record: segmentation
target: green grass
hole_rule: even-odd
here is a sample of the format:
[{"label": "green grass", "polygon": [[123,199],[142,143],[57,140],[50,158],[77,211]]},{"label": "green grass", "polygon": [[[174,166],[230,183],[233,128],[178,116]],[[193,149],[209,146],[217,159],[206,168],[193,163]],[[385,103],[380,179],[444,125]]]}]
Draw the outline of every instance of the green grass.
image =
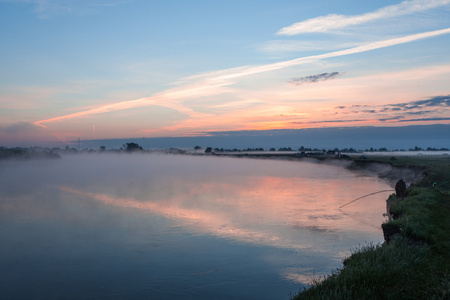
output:
[{"label": "green grass", "polygon": [[376,161],[384,161],[396,166],[406,166],[423,167],[426,174],[425,178],[407,190],[408,196],[403,200],[398,199],[394,194],[390,196],[394,203],[390,209],[398,217],[387,224],[400,228],[400,232],[388,243],[381,245],[368,245],[354,251],[351,256],[343,261],[343,267],[335,271],[324,279],[311,282],[310,288],[298,293],[293,299],[450,299],[450,158],[414,158],[408,157],[395,160],[381,159]]}]

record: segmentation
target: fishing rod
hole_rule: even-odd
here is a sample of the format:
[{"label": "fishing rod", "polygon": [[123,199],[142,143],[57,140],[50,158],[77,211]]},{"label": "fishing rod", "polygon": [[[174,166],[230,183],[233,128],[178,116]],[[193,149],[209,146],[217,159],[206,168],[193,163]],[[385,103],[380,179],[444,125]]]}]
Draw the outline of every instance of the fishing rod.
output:
[{"label": "fishing rod", "polygon": [[355,199],[339,207],[339,209],[340,209],[356,201],[369,196],[380,193],[385,192],[392,192],[396,190],[383,190],[381,191],[380,191],[368,194],[361,197]]}]

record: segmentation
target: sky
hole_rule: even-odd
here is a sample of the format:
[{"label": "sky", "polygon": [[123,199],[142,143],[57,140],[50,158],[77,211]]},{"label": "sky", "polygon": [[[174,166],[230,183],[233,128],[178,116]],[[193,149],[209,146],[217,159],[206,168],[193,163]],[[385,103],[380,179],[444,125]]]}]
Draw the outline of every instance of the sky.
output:
[{"label": "sky", "polygon": [[0,0],[0,146],[31,145],[93,139],[208,136],[224,131],[376,126],[382,127],[439,124],[450,124],[450,0],[365,1],[329,0],[306,1],[192,0],[151,1],[137,0]]}]

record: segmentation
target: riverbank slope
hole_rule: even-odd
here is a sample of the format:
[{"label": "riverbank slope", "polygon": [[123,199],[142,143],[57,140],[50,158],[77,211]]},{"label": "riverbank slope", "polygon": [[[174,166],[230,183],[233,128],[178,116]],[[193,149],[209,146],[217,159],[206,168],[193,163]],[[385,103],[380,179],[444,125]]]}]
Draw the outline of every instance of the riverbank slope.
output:
[{"label": "riverbank slope", "polygon": [[392,217],[390,221],[382,225],[387,241],[382,245],[376,245],[370,244],[353,251],[351,256],[344,259],[342,268],[333,271],[331,275],[313,281],[309,289],[301,291],[291,299],[450,299],[450,225],[450,161],[448,157],[427,158],[423,157],[411,157],[385,158],[381,157],[376,159],[366,160],[354,160],[353,167],[362,167],[380,163],[389,165],[399,169],[410,168],[415,171],[423,170],[423,178],[408,188],[404,199],[400,199],[394,194],[390,196],[389,200],[392,204],[390,211]]}]

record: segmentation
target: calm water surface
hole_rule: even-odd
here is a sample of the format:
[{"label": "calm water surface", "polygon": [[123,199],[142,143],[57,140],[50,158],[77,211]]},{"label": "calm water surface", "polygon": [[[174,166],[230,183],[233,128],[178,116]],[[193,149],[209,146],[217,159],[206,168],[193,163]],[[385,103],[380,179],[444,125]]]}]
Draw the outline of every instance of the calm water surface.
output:
[{"label": "calm water surface", "polygon": [[314,278],[332,272],[352,250],[369,242],[382,243],[381,224],[385,219],[387,193],[365,198],[340,210],[340,206],[362,195],[391,188],[388,183],[377,178],[351,172],[341,167],[306,161],[283,161],[228,158],[153,155],[104,155],[66,156],[58,160],[0,162],[0,205],[0,299],[287,299]]}]

